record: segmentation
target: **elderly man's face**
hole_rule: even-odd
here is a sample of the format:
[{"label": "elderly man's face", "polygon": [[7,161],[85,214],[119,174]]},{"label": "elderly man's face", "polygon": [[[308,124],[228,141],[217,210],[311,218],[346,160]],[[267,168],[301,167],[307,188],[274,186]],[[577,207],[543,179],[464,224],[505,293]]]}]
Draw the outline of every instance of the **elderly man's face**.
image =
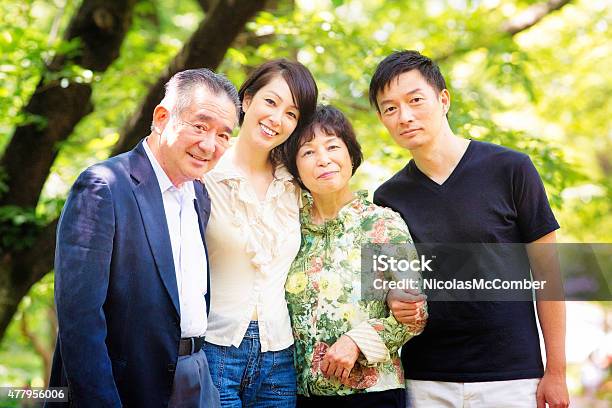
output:
[{"label": "elderly man's face", "polygon": [[200,87],[194,91],[192,105],[180,112],[179,118],[167,111],[167,118],[162,118],[159,122],[164,125],[160,135],[159,158],[161,165],[174,185],[179,186],[185,182],[199,178],[212,169],[226,150],[231,133],[237,122],[237,113],[234,103],[224,93],[215,94],[205,87]]}]

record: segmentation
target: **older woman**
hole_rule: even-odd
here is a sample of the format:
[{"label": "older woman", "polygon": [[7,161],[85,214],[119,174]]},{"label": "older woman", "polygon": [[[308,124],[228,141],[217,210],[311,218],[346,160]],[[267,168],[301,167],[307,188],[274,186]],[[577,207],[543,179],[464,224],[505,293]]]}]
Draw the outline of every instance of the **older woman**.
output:
[{"label": "older woman", "polygon": [[[365,244],[412,243],[408,228],[397,213],[370,203],[365,192],[353,193],[347,184],[362,160],[362,154],[351,125],[340,111],[330,106],[318,106],[312,123],[287,145],[287,167],[304,189],[301,213],[302,243],[298,254],[289,271],[286,286],[286,294],[295,339],[298,386],[298,407],[318,406],[351,407],[405,407],[405,395],[402,369],[397,351],[407,340],[423,331],[426,318],[426,305],[422,302],[414,324],[404,325],[395,320],[382,300],[361,300],[361,246]],[[411,256],[417,257],[413,250]]]}]

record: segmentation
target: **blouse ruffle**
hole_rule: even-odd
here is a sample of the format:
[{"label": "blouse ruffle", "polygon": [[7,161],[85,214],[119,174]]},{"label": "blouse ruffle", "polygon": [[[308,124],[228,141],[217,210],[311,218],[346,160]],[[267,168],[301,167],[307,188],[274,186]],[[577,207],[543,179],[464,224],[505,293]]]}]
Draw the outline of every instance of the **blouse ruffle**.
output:
[{"label": "blouse ruffle", "polygon": [[227,167],[213,171],[211,175],[214,181],[222,183],[229,187],[230,195],[230,206],[234,210],[231,222],[240,229],[246,240],[246,252],[251,258],[251,262],[258,272],[265,276],[268,270],[265,266],[280,253],[283,242],[283,238],[289,226],[279,222],[280,216],[292,217],[293,212],[288,205],[288,200],[281,199],[285,194],[296,195],[296,188],[292,176],[284,166],[280,165],[275,168],[274,179],[268,189],[265,202],[260,202],[250,187],[246,178],[237,170]]}]

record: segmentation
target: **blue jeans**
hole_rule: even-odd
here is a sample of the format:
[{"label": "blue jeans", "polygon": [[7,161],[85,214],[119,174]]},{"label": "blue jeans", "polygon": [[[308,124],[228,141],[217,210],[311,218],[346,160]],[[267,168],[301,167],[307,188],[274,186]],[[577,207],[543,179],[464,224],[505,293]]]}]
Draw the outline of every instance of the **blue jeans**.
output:
[{"label": "blue jeans", "polygon": [[294,346],[278,351],[261,352],[257,322],[252,320],[239,347],[215,345],[211,343],[205,343],[204,349],[207,357],[213,383],[219,391],[222,408],[257,407],[295,407],[297,390],[294,363]]}]

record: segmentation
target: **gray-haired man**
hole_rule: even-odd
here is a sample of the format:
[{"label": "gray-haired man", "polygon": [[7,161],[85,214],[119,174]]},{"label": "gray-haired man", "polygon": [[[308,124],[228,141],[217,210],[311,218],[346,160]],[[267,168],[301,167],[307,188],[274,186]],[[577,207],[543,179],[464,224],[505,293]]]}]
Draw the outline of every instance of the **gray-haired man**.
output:
[{"label": "gray-haired man", "polygon": [[210,379],[206,357],[201,349],[206,330],[210,283],[204,234],[210,211],[210,200],[203,184],[196,180],[213,167],[224,152],[231,133],[237,122],[238,106],[237,91],[227,79],[206,69],[178,72],[167,84],[165,97],[154,110],[151,133],[131,151],[90,167],[79,176],[71,191],[63,211],[57,232],[55,296],[59,322],[59,333],[50,386],[68,386],[71,404],[84,407],[113,406],[163,407],[168,406],[219,407],[218,394]]}]

